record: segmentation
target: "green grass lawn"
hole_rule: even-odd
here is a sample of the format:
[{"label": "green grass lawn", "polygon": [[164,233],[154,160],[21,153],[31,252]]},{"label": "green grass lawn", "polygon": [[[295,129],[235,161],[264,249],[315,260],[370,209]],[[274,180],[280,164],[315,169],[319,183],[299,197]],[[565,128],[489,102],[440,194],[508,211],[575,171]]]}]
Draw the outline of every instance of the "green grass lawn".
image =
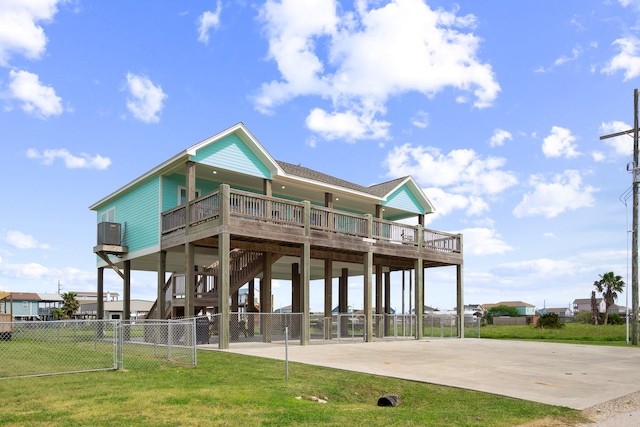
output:
[{"label": "green grass lawn", "polygon": [[[504,339],[533,340],[539,341],[560,342],[579,344],[602,345],[626,345],[626,325],[605,325],[596,326],[587,324],[575,323],[568,323],[561,329],[543,329],[537,328],[532,325],[486,325],[481,327],[481,338]],[[467,328],[465,331],[465,336],[470,337],[477,337],[477,328]]]},{"label": "green grass lawn", "polygon": [[[285,362],[213,351],[198,351],[198,367],[167,367],[159,369],[140,369],[42,377],[0,380],[0,426],[65,426],[69,425],[114,426],[128,425],[145,426],[187,426],[191,425],[242,426],[295,426],[299,425],[352,426],[513,426],[533,420],[547,418],[569,425],[585,421],[578,411],[472,391],[368,375],[294,363],[289,364],[289,381],[285,380]],[[397,394],[400,398],[399,407],[380,407],[376,405],[378,398],[387,393]],[[327,400],[327,404],[313,401],[312,396]]]}]

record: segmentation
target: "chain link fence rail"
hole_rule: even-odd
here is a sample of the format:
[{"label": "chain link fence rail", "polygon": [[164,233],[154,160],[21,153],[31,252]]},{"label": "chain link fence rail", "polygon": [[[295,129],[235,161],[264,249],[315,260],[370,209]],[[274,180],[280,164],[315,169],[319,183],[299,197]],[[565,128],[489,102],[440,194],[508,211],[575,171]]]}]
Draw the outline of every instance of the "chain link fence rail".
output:
[{"label": "chain link fence rail", "polygon": [[4,332],[0,338],[0,378],[21,377],[122,369],[144,369],[177,364],[196,365],[195,338],[195,323],[191,321],[155,321],[151,322],[107,320],[68,320],[66,321],[25,321],[0,323],[0,330]]}]

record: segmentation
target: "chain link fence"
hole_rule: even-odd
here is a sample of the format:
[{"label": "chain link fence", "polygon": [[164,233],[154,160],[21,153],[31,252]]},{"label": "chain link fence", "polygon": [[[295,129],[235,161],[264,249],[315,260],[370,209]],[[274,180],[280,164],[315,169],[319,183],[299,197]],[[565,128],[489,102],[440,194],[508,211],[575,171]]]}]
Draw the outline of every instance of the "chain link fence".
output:
[{"label": "chain link fence", "polygon": [[[304,318],[303,313],[249,313],[235,312],[230,314],[229,327],[229,342],[231,346],[240,343],[276,343],[285,344],[285,327],[289,334],[288,339],[294,342],[300,339]],[[366,315],[350,313],[348,314],[333,314],[330,318],[320,314],[312,314],[309,318],[310,342],[315,343],[341,343],[366,341]],[[417,321],[415,315],[387,315],[373,315],[373,338],[383,340],[416,339],[417,333]],[[197,345],[208,344],[219,345],[219,333],[220,313],[203,317],[195,317],[196,331],[196,341]]]},{"label": "chain link fence", "polygon": [[0,378],[36,376],[106,370],[127,369],[148,369],[177,364],[191,366],[196,365],[195,338],[195,322],[191,321],[129,321],[107,320],[69,320],[67,321],[25,321],[0,323],[0,372]]},{"label": "chain link fence", "polygon": [[454,338],[458,337],[458,330],[459,316],[452,314],[444,314],[440,315],[423,315],[423,336],[434,338],[438,337],[443,338]]}]

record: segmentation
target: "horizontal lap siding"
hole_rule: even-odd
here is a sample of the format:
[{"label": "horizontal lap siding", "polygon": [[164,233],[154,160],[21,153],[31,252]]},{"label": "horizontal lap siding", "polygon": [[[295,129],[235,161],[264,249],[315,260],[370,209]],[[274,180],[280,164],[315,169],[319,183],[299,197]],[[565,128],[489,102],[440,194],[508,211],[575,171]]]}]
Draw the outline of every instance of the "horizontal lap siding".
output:
[{"label": "horizontal lap siding", "polygon": [[420,214],[424,213],[423,209],[415,196],[406,186],[403,186],[398,189],[391,195],[388,197],[387,201],[382,205],[399,209],[416,214]]},{"label": "horizontal lap siding", "polygon": [[197,155],[192,158],[193,161],[199,163],[234,171],[247,175],[261,178],[270,179],[271,175],[270,170],[242,140],[237,135],[233,134],[224,138],[198,150]]},{"label": "horizontal lap siding", "polygon": [[[186,182],[185,175],[173,174],[172,175],[163,177],[162,194],[162,211],[165,211],[174,208],[178,205],[178,192],[180,187],[186,187]],[[201,191],[200,197],[218,189],[221,183],[216,181],[205,180],[197,178],[196,183],[196,189]]]},{"label": "horizontal lap siding", "polygon": [[148,248],[159,244],[158,230],[159,216],[158,212],[159,200],[159,177],[132,190],[121,196],[116,200],[98,211],[98,220],[99,222],[101,213],[115,207],[115,222],[120,223],[125,240],[123,243],[128,247],[130,253]]}]

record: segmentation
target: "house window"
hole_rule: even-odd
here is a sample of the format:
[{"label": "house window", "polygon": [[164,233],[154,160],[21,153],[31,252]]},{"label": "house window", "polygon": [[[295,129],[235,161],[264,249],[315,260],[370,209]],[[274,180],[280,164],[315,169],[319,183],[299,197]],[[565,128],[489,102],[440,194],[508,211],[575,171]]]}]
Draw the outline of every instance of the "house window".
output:
[{"label": "house window", "polygon": [[[187,190],[186,188],[181,186],[180,188],[179,186],[178,197],[178,205],[182,205],[186,203],[187,197]],[[197,189],[196,188],[195,194],[195,198],[199,198],[201,193],[201,191]]]},{"label": "house window", "polygon": [[100,222],[115,222],[115,208],[111,208],[106,211],[102,213],[100,219],[101,217]]},{"label": "house window", "polygon": [[22,308],[23,310],[27,310],[29,309],[29,305],[28,301],[22,301]]}]

